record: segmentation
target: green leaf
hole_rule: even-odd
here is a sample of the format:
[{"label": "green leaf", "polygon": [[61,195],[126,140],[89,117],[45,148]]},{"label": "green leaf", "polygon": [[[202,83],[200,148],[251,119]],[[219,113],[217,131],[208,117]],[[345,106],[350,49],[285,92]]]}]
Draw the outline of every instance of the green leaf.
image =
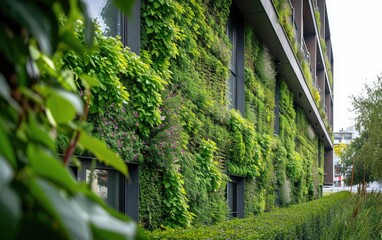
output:
[{"label": "green leaf", "polygon": [[79,186],[78,185],[61,162],[49,153],[49,152],[34,144],[29,144],[27,148],[27,156],[30,162],[33,169],[37,175],[47,179],[63,187],[69,191],[74,192],[78,191]]},{"label": "green leaf", "polygon": [[165,188],[169,188],[171,185],[169,181],[165,180],[164,179],[163,183],[165,187]]},{"label": "green leaf", "polygon": [[85,213],[81,208],[77,207],[79,205],[74,202],[70,200],[58,191],[61,191],[53,186],[53,185],[46,181],[41,179],[37,179],[36,183],[44,193],[47,201],[48,201],[54,210],[57,217],[66,230],[71,240],[72,239],[90,239],[91,235],[89,227],[85,218],[83,217]]},{"label": "green leaf", "polygon": [[135,0],[113,0],[114,5],[122,11],[125,15],[130,16],[132,11],[131,11],[135,3]]},{"label": "green leaf", "polygon": [[122,173],[126,176],[128,175],[126,163],[114,152],[107,147],[105,143],[98,139],[90,135],[84,131],[81,131],[79,140],[79,144],[80,144],[87,149],[93,153],[94,153],[98,160],[102,162],[107,165],[111,166],[115,169]]},{"label": "green leaf", "polygon": [[[109,231],[110,235],[104,239],[111,239],[110,237],[114,236],[115,237],[119,235],[125,239],[133,239],[136,234],[137,230],[136,224],[132,221],[122,220],[115,217],[110,214],[103,208],[99,205],[87,198],[83,195],[78,195],[72,200],[79,204],[80,208],[86,214],[82,216],[89,221],[92,226],[96,229],[98,229],[103,232],[102,235],[104,236],[109,235],[108,233]],[[111,238],[113,239],[119,239],[119,238]],[[100,233],[98,230],[96,233]]]},{"label": "green leaf", "polygon": [[66,86],[72,91],[76,91],[77,89],[74,79],[74,75],[73,71],[69,70],[65,70],[61,71],[61,76],[63,77],[64,81],[64,86]]},{"label": "green leaf", "polygon": [[4,124],[1,120],[0,123],[0,154],[4,156],[14,168],[17,164],[16,160],[16,157],[9,139],[5,129]]},{"label": "green leaf", "polygon": [[158,2],[154,2],[153,5],[155,9],[159,8],[160,7],[160,3]]},{"label": "green leaf", "polygon": [[55,151],[55,146],[54,142],[51,137],[50,137],[48,132],[43,126],[38,124],[36,120],[36,118],[34,114],[30,113],[29,116],[29,126],[28,130],[30,130],[31,139],[33,139],[45,146],[49,148],[51,151]]},{"label": "green leaf", "polygon": [[101,84],[97,79],[89,75],[85,74],[81,74],[79,77],[85,85],[86,85],[90,88],[98,86]]},{"label": "green leaf", "polygon": [[47,101],[47,106],[51,113],[57,123],[67,123],[73,119],[76,113],[83,114],[83,108],[82,103],[79,97],[72,93],[66,91],[60,90],[54,90],[52,89]]},{"label": "green leaf", "polygon": [[12,239],[17,231],[17,227],[21,216],[21,205],[20,200],[16,193],[12,189],[7,186],[0,188],[0,223],[1,235],[1,239]]},{"label": "green leaf", "polygon": [[83,58],[85,58],[86,47],[85,49],[83,45],[81,45],[81,44],[75,36],[73,32],[69,30],[66,30],[61,34],[61,38],[62,42],[66,43],[66,44],[69,48],[70,49],[74,51]]},{"label": "green leaf", "polygon": [[21,112],[21,109],[17,102],[11,97],[10,93],[10,89],[8,85],[4,76],[0,73],[0,96],[4,98],[17,112]]},{"label": "green leaf", "polygon": [[40,8],[36,8],[33,2],[27,2],[20,0],[4,0],[4,5],[8,7],[12,11],[8,11],[11,16],[22,26],[26,26],[26,27],[32,34],[37,40],[41,49],[48,54],[52,54],[53,50],[53,41],[51,33],[53,27],[47,14],[41,11]]},{"label": "green leaf", "polygon": [[12,169],[3,157],[0,154],[0,192],[2,188],[5,184],[8,184],[13,176],[13,171]]}]

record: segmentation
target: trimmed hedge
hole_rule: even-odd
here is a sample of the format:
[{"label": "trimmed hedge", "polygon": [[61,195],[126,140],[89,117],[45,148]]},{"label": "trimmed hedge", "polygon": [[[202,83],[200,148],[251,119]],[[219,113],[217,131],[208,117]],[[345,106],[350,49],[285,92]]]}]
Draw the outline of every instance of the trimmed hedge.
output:
[{"label": "trimmed hedge", "polygon": [[149,233],[150,239],[319,239],[322,231],[334,221],[333,217],[339,203],[344,200],[350,198],[350,192],[341,192],[313,201],[293,206],[289,208],[281,208],[274,211],[253,217],[244,219],[237,219],[220,223],[213,226],[179,230],[180,229],[174,229],[163,231],[156,231]]}]

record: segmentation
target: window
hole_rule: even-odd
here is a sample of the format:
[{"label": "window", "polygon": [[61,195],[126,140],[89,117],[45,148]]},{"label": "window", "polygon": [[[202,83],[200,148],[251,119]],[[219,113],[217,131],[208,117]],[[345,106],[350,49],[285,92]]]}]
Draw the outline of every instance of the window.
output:
[{"label": "window", "polygon": [[352,140],[352,133],[345,133],[344,136],[344,140]]},{"label": "window", "polygon": [[133,7],[131,16],[127,17],[125,16],[113,5],[112,0],[84,0],[87,7],[87,11],[90,17],[96,20],[101,27],[101,29],[106,36],[121,36],[121,40],[125,45],[130,47],[131,51],[136,52],[134,53],[139,54],[140,50],[140,0],[136,0]]},{"label": "window", "polygon": [[244,50],[244,24],[242,18],[238,16],[238,11],[232,6],[230,17],[227,24],[227,35],[232,45],[231,59],[229,65],[229,77],[227,80],[227,91],[228,107],[238,109],[244,116]]},{"label": "window", "polygon": [[92,161],[95,161],[95,159],[81,157],[80,160],[82,164],[82,169],[80,170],[74,166],[70,166],[70,168],[76,178],[80,181],[84,181],[89,184],[93,192],[94,192],[99,196],[111,207],[129,216],[136,221],[138,221],[139,211],[139,166],[136,164],[128,164],[129,176],[127,179],[117,171],[101,164],[96,165],[93,172],[91,170]]},{"label": "window", "polygon": [[229,108],[236,108],[237,106],[237,91],[236,87],[237,83],[237,70],[236,66],[237,44],[237,39],[236,41],[237,35],[236,28],[233,22],[232,18],[230,18],[227,25],[227,34],[230,41],[232,45],[232,49],[230,63],[229,68],[230,72],[228,82],[228,95],[227,97],[229,101]]},{"label": "window", "polygon": [[97,168],[92,172],[89,168],[86,168],[86,181],[90,186],[93,192],[94,192],[99,196],[112,207],[116,209],[121,209],[120,203],[119,201],[121,197],[120,194],[120,179],[121,177],[119,173],[114,170],[107,169]]},{"label": "window", "polygon": [[113,4],[111,0],[85,0],[86,5],[89,16],[97,21],[105,35],[110,36],[114,36],[118,35],[121,36],[122,24],[122,17],[120,13]]},{"label": "window", "polygon": [[337,140],[341,140],[342,139],[342,135],[338,133],[334,133],[334,139]]},{"label": "window", "polygon": [[227,185],[226,195],[227,199],[227,202],[230,213],[230,217],[239,218],[243,218],[244,216],[244,177],[230,176],[230,180]]}]

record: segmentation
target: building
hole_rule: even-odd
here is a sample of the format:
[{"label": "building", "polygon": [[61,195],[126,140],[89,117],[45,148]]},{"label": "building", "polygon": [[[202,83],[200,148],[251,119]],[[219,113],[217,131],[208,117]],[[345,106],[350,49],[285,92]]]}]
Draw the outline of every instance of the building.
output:
[{"label": "building", "polygon": [[[349,145],[356,138],[360,135],[358,131],[355,128],[355,126],[352,126],[345,129],[346,130],[342,129],[338,132],[334,132],[334,146],[342,144]],[[341,172],[341,165],[339,156],[337,156],[335,152],[334,155],[334,163],[333,161],[334,167],[334,186],[337,187],[344,187],[344,176]]]},{"label": "building", "polygon": [[84,158],[85,169],[72,168],[78,179],[92,182],[92,188],[113,207],[132,216],[149,229],[165,226],[187,226],[192,222],[207,224],[226,219],[227,215],[240,218],[279,206],[302,202],[320,197],[323,185],[333,185],[333,144],[331,138],[331,131],[333,124],[333,58],[328,17],[325,0],[270,0],[248,1],[237,0],[229,1],[136,1],[131,17],[125,17],[112,6],[111,1],[100,0],[94,1],[86,0],[90,15],[97,20],[105,34],[111,36],[120,35],[122,42],[137,54],[143,54],[142,58],[134,61],[142,61],[167,82],[168,93],[161,108],[162,128],[154,125],[147,139],[139,130],[132,130],[144,144],[138,148],[143,154],[142,161],[127,159],[130,172],[130,182],[124,179],[112,169],[98,165],[93,177],[89,177],[90,162]]}]

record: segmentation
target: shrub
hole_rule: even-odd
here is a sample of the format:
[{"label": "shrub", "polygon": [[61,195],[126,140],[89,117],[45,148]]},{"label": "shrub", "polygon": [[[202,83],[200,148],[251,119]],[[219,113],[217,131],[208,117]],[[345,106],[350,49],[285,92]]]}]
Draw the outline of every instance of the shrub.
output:
[{"label": "shrub", "polygon": [[321,199],[298,205],[295,205],[289,208],[283,208],[254,217],[243,219],[237,219],[220,223],[210,227],[204,227],[180,230],[155,231],[149,234],[151,239],[319,239],[322,232],[333,220],[334,212],[338,211],[338,203],[350,198],[350,192],[340,192]]}]

